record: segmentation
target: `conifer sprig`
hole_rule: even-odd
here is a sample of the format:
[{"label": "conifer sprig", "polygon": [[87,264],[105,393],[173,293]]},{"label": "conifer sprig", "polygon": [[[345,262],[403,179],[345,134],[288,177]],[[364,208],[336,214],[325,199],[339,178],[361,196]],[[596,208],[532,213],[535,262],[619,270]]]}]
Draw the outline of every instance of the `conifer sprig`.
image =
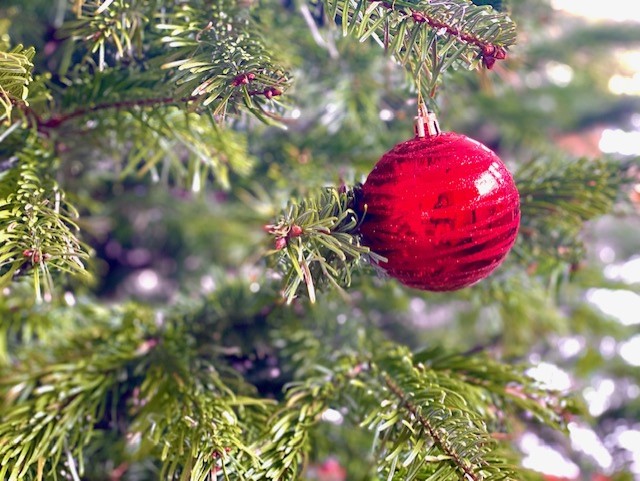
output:
[{"label": "conifer sprig", "polygon": [[0,125],[12,123],[12,111],[15,105],[23,105],[28,96],[28,87],[32,80],[33,58],[35,54],[35,48],[25,48],[21,45],[19,45],[6,52],[0,51]]},{"label": "conifer sprig", "polygon": [[516,480],[517,476],[514,468],[490,462],[497,448],[497,444],[488,431],[478,407],[483,405],[481,390],[460,380],[456,376],[433,370],[414,360],[410,352],[405,348],[386,346],[385,355],[375,356],[371,371],[376,376],[381,387],[378,394],[383,409],[369,416],[362,424],[376,431],[388,446],[382,446],[385,466],[393,468],[388,475],[390,479],[416,479],[423,466],[436,462],[433,480],[457,479],[447,465],[458,472],[457,477],[473,480],[493,479]]},{"label": "conifer sprig", "polygon": [[300,202],[292,201],[275,224],[264,227],[275,239],[275,249],[270,253],[277,257],[278,266],[284,273],[284,296],[289,303],[300,293],[300,286],[305,285],[309,297],[313,303],[316,298],[316,288],[328,284],[338,288],[350,285],[352,271],[364,255],[374,255],[369,248],[361,245],[357,230],[359,219],[354,210],[355,199],[353,189],[326,188],[317,194],[304,199]]},{"label": "conifer sprig", "polygon": [[441,74],[452,66],[459,65],[469,68],[474,68],[481,64],[491,69],[495,62],[506,57],[506,48],[515,43],[516,38],[515,25],[505,13],[495,11],[490,7],[478,6],[467,0],[448,0],[435,2],[423,1],[397,0],[392,2],[363,0],[325,0],[328,15],[339,23],[344,35],[353,35],[362,42],[371,37],[379,44],[400,64],[407,67],[419,85],[424,78],[425,97],[432,97]]},{"label": "conifer sprig", "polygon": [[267,122],[271,119],[266,111],[286,89],[290,82],[284,68],[275,64],[258,34],[259,30],[245,8],[240,8],[235,2],[226,1],[207,4],[198,8],[186,4],[178,5],[168,14],[162,14],[157,29],[167,33],[162,39],[163,44],[175,50],[161,67],[171,70],[171,80],[176,82],[178,94],[196,97],[203,106],[209,106],[215,115],[224,116],[242,104],[256,116]]},{"label": "conifer sprig", "polygon": [[580,261],[584,255],[583,243],[580,236],[585,221],[593,219],[610,211],[618,195],[618,187],[623,180],[624,175],[620,170],[620,164],[606,158],[594,159],[571,159],[546,156],[542,155],[523,166],[515,175],[521,199],[522,223],[518,242],[514,248],[521,261],[529,264],[535,272],[547,273],[559,267],[574,264]]},{"label": "conifer sprig", "polygon": [[56,161],[51,152],[41,147],[24,150],[17,155],[19,165],[4,175],[4,188],[0,190],[0,287],[8,284],[19,270],[31,271],[37,299],[42,299],[42,290],[49,297],[53,289],[51,273],[52,269],[89,278],[83,261],[88,257],[88,250],[77,237],[78,227],[74,220],[78,215],[74,208],[65,200],[64,193],[58,186],[51,173],[55,168]]}]

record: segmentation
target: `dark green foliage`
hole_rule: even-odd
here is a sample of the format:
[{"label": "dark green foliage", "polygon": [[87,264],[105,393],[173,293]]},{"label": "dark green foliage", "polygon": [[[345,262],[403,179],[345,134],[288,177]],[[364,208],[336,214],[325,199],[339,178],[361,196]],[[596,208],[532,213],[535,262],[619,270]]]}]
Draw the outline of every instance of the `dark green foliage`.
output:
[{"label": "dark green foliage", "polygon": [[[604,337],[624,342],[634,331],[601,313],[584,299],[592,287],[638,289],[604,277],[597,262],[587,268],[589,225],[621,205],[621,188],[634,174],[634,159],[572,159],[549,144],[561,134],[596,125],[601,118],[630,125],[634,102],[606,92],[607,47],[636,41],[637,31],[625,28],[574,29],[575,21],[549,26],[564,32],[561,46],[540,29],[555,15],[547,2],[466,1],[344,1],[82,0],[66,2],[6,0],[0,8],[0,479],[16,480],[318,480],[323,461],[334,456],[347,471],[346,479],[360,481],[539,480],[542,475],[522,468],[518,437],[528,431],[551,443],[564,443],[567,425],[586,413],[582,394],[552,391],[526,374],[542,358],[577,376],[586,387],[594,374],[638,385],[637,369],[597,348]],[[492,276],[468,290],[436,295],[407,289],[367,267],[368,250],[356,232],[361,218],[354,189],[385,151],[413,135],[412,122],[420,94],[438,112],[443,128],[463,132],[493,147],[516,172],[523,212],[519,241],[505,264]],[[637,417],[638,400],[622,399],[593,423],[602,433]],[[569,62],[574,76],[567,85],[555,84],[545,71],[559,62]],[[560,352],[559,341],[571,334],[583,347],[570,358]],[[594,464],[571,454],[588,478]],[[515,45],[517,23],[522,28],[526,42]],[[490,69],[508,48],[509,58]],[[629,240],[626,256],[638,249]]]}]

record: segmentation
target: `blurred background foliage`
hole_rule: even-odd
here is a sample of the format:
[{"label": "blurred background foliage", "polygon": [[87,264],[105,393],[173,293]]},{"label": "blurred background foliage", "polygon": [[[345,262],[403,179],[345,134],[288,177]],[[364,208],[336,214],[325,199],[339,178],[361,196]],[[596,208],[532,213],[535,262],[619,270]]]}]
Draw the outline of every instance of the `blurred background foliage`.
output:
[{"label": "blurred background foliage", "polygon": [[[356,272],[347,300],[336,293],[323,293],[315,306],[294,309],[275,322],[258,315],[277,295],[270,282],[264,282],[263,255],[272,247],[262,231],[292,195],[306,195],[322,186],[361,183],[380,156],[395,144],[411,136],[416,96],[412,83],[373,42],[360,43],[330,30],[320,5],[291,0],[247,1],[261,7],[253,10],[281,64],[293,67],[280,121],[287,129],[265,125],[246,113],[230,116],[219,136],[203,138],[197,125],[214,121],[206,116],[185,116],[177,109],[173,122],[124,113],[91,119],[99,125],[56,147],[61,161],[57,180],[80,212],[79,226],[94,255],[88,261],[97,281],[58,280],[56,304],[76,306],[137,300],[157,306],[205,299],[232,278],[241,285],[219,312],[234,312],[224,341],[235,350],[244,373],[263,395],[278,397],[294,366],[276,346],[295,343],[289,338],[302,317],[327,347],[357,338],[368,325],[380,327],[388,337],[415,349],[442,348],[463,352],[487,352],[514,363],[531,363],[530,375],[584,404],[589,416],[570,421],[568,437],[524,419],[509,440],[523,452],[525,466],[533,470],[531,479],[560,479],[640,479],[640,317],[640,235],[640,21],[590,20],[565,10],[560,2],[538,1],[480,2],[508,11],[518,26],[518,42],[492,71],[450,71],[438,88],[435,103],[441,127],[466,134],[492,147],[519,177],[532,170],[520,188],[557,207],[568,194],[575,207],[536,221],[538,237],[529,247],[525,230],[508,261],[491,280],[457,293],[435,295],[407,289],[365,267]],[[59,30],[63,0],[4,0],[0,6],[0,41],[37,47],[34,72],[51,72],[54,87],[76,54]],[[306,472],[310,480],[366,479],[367,436],[342,424],[343,412],[328,417],[314,439],[313,461]],[[0,301],[3,330],[11,331],[22,311],[31,317],[34,333],[51,323],[64,325],[65,315],[38,317],[39,306],[29,307],[29,289],[17,282]],[[158,146],[108,133],[121,124],[158,129]],[[617,190],[616,203],[582,216],[579,207],[608,189]],[[185,158],[198,158],[202,144],[221,164],[201,171]],[[73,96],[100,87],[106,97],[113,86],[107,72],[102,84],[79,85]],[[192,138],[172,135],[181,123],[189,123]],[[152,163],[149,157],[159,146],[168,155]],[[595,11],[605,17],[614,6],[605,1]],[[139,78],[124,91],[150,88]],[[17,331],[7,339],[23,340],[32,334]],[[180,159],[181,171],[170,158]]]}]

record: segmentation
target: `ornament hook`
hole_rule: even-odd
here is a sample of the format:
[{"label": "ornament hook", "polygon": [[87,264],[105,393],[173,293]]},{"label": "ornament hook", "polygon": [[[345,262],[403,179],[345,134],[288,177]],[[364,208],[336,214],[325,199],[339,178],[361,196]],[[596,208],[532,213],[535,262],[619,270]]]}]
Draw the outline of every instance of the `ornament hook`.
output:
[{"label": "ornament hook", "polygon": [[418,106],[418,114],[415,120],[415,125],[414,130],[417,137],[422,138],[436,136],[441,133],[435,113],[428,110],[424,102],[420,102]]}]

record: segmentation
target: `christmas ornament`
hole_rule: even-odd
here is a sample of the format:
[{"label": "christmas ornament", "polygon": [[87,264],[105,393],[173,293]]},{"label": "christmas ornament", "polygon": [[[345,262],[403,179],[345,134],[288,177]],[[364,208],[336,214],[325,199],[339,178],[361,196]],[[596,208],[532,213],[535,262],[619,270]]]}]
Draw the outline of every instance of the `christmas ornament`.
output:
[{"label": "christmas ornament", "polygon": [[421,106],[417,120],[415,138],[397,145],[380,159],[364,183],[357,206],[364,217],[360,229],[364,245],[388,261],[376,261],[388,274],[407,286],[430,291],[450,291],[468,286],[486,277],[500,265],[515,241],[520,221],[519,195],[510,173],[497,155],[484,145],[463,135],[451,132],[441,133],[434,116]]}]

